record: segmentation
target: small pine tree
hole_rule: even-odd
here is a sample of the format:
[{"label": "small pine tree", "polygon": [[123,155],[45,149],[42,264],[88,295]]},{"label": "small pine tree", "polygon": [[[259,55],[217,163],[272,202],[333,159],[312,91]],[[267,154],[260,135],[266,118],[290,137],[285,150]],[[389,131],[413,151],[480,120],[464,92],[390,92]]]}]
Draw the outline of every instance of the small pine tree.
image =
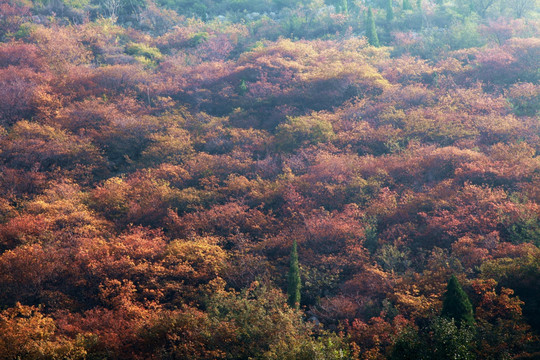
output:
[{"label": "small pine tree", "polygon": [[293,308],[299,309],[300,299],[300,295],[301,281],[299,271],[298,255],[297,248],[297,243],[295,239],[292,247],[290,257],[290,265],[288,275],[288,287],[287,291],[288,297],[288,304]]},{"label": "small pine tree", "polygon": [[378,248],[378,240],[377,219],[374,217],[367,219],[367,223],[365,226],[364,234],[365,238],[364,243],[364,247],[369,251],[371,255],[374,255]]},{"label": "small pine tree", "polygon": [[411,4],[410,1],[411,0],[403,0],[403,10],[411,10],[413,9]]},{"label": "small pine tree", "polygon": [[378,47],[379,46],[379,42],[377,34],[376,27],[371,7],[368,8],[367,21],[366,36],[367,36],[369,44],[373,46]]},{"label": "small pine tree", "polygon": [[238,93],[243,96],[244,95],[247,93],[248,89],[246,82],[242,79],[240,84],[238,88]]},{"label": "small pine tree", "polygon": [[388,22],[391,22],[394,18],[393,4],[393,0],[387,0],[386,5],[386,18]]},{"label": "small pine tree", "polygon": [[452,275],[447,284],[447,290],[443,298],[443,307],[441,316],[448,319],[453,319],[458,326],[464,325],[462,324],[473,326],[475,323],[472,306],[469,298],[462,288],[456,277]]}]

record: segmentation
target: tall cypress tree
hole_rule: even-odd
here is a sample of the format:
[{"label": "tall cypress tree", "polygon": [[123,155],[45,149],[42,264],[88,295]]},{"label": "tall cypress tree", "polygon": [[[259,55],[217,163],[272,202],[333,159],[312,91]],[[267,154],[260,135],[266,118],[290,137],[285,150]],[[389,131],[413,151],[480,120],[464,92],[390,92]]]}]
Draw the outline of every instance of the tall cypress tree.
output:
[{"label": "tall cypress tree", "polygon": [[297,244],[296,240],[294,240],[290,256],[290,263],[288,275],[288,287],[287,291],[288,297],[288,304],[293,308],[299,309],[300,299],[300,295],[301,281],[299,271],[298,255],[297,248]]},{"label": "tall cypress tree", "polygon": [[378,47],[379,46],[379,42],[377,34],[376,27],[371,7],[368,8],[367,21],[366,36],[367,36],[369,44],[373,46]]},{"label": "tall cypress tree", "polygon": [[394,18],[393,4],[393,0],[387,0],[386,5],[386,17],[387,21],[391,22]]},{"label": "tall cypress tree", "polygon": [[342,0],[341,3],[342,4],[338,7],[341,9],[339,9],[341,13],[346,14],[348,13],[348,0]]},{"label": "tall cypress tree", "polygon": [[441,316],[449,319],[453,319],[458,326],[465,325],[473,326],[475,323],[472,306],[468,296],[464,291],[456,277],[452,275],[447,284],[447,290],[443,298],[443,307]]},{"label": "tall cypress tree", "polygon": [[403,0],[403,10],[411,10],[413,9],[412,6],[410,2],[410,0]]}]

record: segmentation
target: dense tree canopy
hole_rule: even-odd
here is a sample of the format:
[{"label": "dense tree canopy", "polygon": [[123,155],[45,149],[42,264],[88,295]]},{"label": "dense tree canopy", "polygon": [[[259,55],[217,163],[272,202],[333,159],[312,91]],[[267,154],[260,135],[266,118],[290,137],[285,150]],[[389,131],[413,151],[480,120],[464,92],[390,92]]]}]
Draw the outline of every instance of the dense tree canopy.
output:
[{"label": "dense tree canopy", "polygon": [[54,0],[0,0],[0,359],[495,359],[534,359],[540,357],[540,84],[540,18],[535,0],[471,0],[373,1],[329,0]]}]

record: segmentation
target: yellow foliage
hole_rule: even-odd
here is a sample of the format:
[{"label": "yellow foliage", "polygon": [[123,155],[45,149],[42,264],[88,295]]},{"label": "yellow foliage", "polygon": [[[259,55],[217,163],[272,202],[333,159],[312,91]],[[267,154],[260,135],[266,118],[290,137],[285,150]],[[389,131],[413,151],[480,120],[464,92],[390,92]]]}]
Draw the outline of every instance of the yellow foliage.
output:
[{"label": "yellow foliage", "polygon": [[0,359],[34,359],[38,360],[43,359],[64,359],[69,360],[84,359],[86,355],[86,351],[81,344],[77,344],[61,337],[55,335],[56,327],[55,323],[53,319],[42,314],[38,308],[25,306],[18,303],[15,307],[7,309],[0,313]]},{"label": "yellow foliage", "polygon": [[167,251],[166,262],[188,266],[196,278],[201,277],[208,277],[213,278],[217,276],[222,270],[228,255],[226,251],[216,244],[219,239],[212,237],[199,237],[191,240],[175,240],[168,246]]}]

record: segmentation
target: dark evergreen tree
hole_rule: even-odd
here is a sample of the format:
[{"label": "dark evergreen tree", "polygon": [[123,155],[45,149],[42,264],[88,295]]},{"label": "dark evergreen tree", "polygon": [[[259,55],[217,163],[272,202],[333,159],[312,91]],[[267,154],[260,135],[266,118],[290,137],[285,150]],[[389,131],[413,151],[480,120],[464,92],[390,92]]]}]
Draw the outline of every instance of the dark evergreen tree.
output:
[{"label": "dark evergreen tree", "polygon": [[391,350],[389,360],[453,360],[457,359],[466,360],[475,360],[475,355],[472,347],[475,334],[473,327],[459,327],[454,319],[448,319],[438,316],[431,320],[430,324],[422,326],[417,330],[413,328],[405,328],[398,336]]},{"label": "dark evergreen tree", "polygon": [[380,46],[378,37],[375,23],[372,10],[370,6],[368,9],[366,34],[369,44],[376,47]]},{"label": "dark evergreen tree", "polygon": [[389,359],[392,360],[419,360],[423,359],[423,353],[425,346],[417,331],[413,328],[405,328],[399,335],[395,341],[391,351]]},{"label": "dark evergreen tree", "polygon": [[299,309],[300,300],[301,278],[300,280],[297,246],[296,239],[293,244],[290,256],[290,265],[288,275],[288,287],[287,291],[288,297],[288,303],[291,307]]},{"label": "dark evergreen tree", "polygon": [[[393,4],[393,0],[387,0],[386,5],[386,17],[387,21],[391,22],[394,18]],[[405,1],[407,0],[403,0]]]},{"label": "dark evergreen tree", "polygon": [[424,359],[429,360],[453,360],[457,359],[466,360],[475,360],[475,355],[472,348],[473,340],[475,335],[473,327],[462,327],[456,320],[437,317],[433,321],[428,332],[429,340],[425,343],[424,352]]},{"label": "dark evergreen tree", "polygon": [[469,298],[462,288],[456,277],[454,275],[448,280],[447,290],[443,298],[443,307],[441,316],[448,319],[454,319],[454,320],[458,326],[465,325],[473,326],[475,323],[472,306]]},{"label": "dark evergreen tree", "polygon": [[403,10],[411,10],[413,9],[412,6],[410,2],[410,0],[403,0]]}]

